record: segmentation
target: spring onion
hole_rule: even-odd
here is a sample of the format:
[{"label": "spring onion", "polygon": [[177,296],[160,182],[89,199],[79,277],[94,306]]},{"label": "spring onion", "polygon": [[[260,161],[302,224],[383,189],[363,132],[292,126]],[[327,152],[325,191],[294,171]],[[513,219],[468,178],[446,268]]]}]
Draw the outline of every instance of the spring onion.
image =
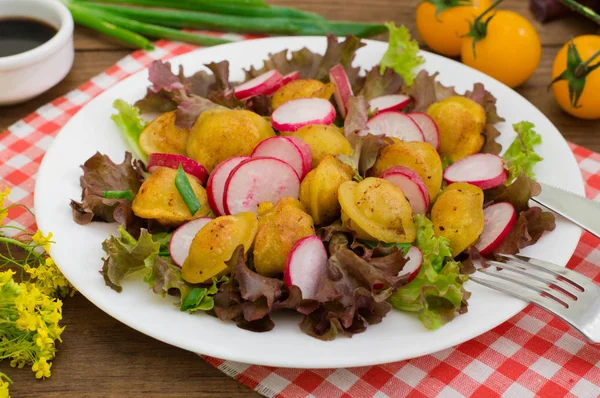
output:
[{"label": "spring onion", "polygon": [[206,46],[218,45],[232,42],[231,40],[210,36],[187,32],[176,29],[155,25],[145,23],[121,17],[117,15],[107,12],[92,9],[83,5],[77,4],[72,4],[69,9],[76,9],[99,18],[122,28],[151,37],[186,42]]},{"label": "spring onion", "polygon": [[249,18],[237,16],[213,14],[210,13],[163,9],[139,8],[133,8],[125,6],[102,4],[97,3],[95,4],[87,3],[89,8],[106,11],[122,17],[149,23],[177,28],[197,28],[232,31],[243,32],[262,32],[292,34],[300,34],[301,28],[293,23],[288,19],[264,18]]},{"label": "spring onion", "polygon": [[107,199],[124,199],[133,201],[134,199],[134,195],[132,191],[133,190],[122,190],[120,191],[104,191],[103,193],[103,197]]},{"label": "spring onion", "polygon": [[324,18],[317,14],[287,7],[272,6],[265,8],[250,6],[243,6],[217,1],[200,2],[196,0],[180,0],[176,1],[166,0],[85,0],[85,2],[96,3],[107,3],[154,7],[206,12],[218,14],[222,14],[252,17],[279,18],[292,18],[312,20],[324,20]]},{"label": "spring onion", "polygon": [[129,30],[119,27],[73,7],[68,2],[67,4],[75,22],[82,25],[119,40],[128,45],[146,50],[150,50],[154,49],[153,44],[143,36]]},{"label": "spring onion", "polygon": [[180,164],[178,168],[177,173],[175,179],[175,184],[184,202],[190,211],[193,217],[201,207],[201,206],[197,198],[185,173],[181,164]]}]

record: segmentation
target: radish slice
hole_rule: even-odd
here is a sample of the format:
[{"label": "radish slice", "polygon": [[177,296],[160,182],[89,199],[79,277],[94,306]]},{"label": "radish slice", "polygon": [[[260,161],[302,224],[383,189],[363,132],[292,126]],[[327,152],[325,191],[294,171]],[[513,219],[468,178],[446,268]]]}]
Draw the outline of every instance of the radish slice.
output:
[{"label": "radish slice", "polygon": [[466,182],[484,189],[489,189],[500,185],[506,182],[507,178],[507,172],[504,167],[505,165],[503,159],[497,155],[489,154],[474,154],[462,159],[451,165],[444,171],[444,179],[450,183],[457,182]]},{"label": "radish slice", "polygon": [[265,140],[258,144],[252,153],[251,157],[271,157],[279,159],[289,164],[296,172],[301,181],[308,171],[305,166],[305,161],[302,152],[295,142],[287,137],[281,136],[276,136]]},{"label": "radish slice", "polygon": [[389,181],[400,188],[410,203],[413,210],[414,214],[427,214],[430,203],[430,196],[426,186],[419,174],[414,171],[413,170],[403,166],[395,166],[384,171],[379,177]]},{"label": "radish slice", "polygon": [[168,167],[173,169],[177,169],[181,163],[183,169],[186,173],[195,177],[199,180],[202,185],[205,185],[208,173],[204,166],[203,166],[194,160],[182,155],[158,153],[151,153],[148,158],[148,171],[152,173],[157,167]]},{"label": "radish slice", "polygon": [[201,217],[187,222],[176,229],[171,238],[169,248],[170,254],[175,264],[181,268],[189,254],[189,251],[193,240],[197,233],[208,223],[213,220],[213,218],[207,217]]},{"label": "radish slice", "polygon": [[300,79],[300,73],[299,71],[295,71],[283,76],[283,77],[279,84],[278,84],[271,89],[264,93],[266,95],[270,95],[276,92],[277,90],[285,85],[290,82],[294,80]]},{"label": "radish slice", "polygon": [[417,246],[412,246],[409,250],[406,256],[408,260],[405,264],[403,268],[399,273],[398,276],[408,275],[407,283],[413,280],[418,274],[421,267],[423,258],[421,250]]},{"label": "radish slice", "polygon": [[335,93],[335,97],[338,108],[342,117],[345,118],[346,114],[346,104],[350,96],[354,95],[353,94],[352,88],[347,75],[342,65],[341,64],[337,64],[329,70],[330,81],[336,85]]},{"label": "radish slice", "polygon": [[267,157],[256,157],[244,161],[231,171],[226,183],[223,202],[226,214],[233,215],[243,212],[249,211],[256,214],[259,203],[267,201],[275,204],[281,199],[288,196],[298,199],[300,182],[297,174],[289,164],[279,159]]},{"label": "radish slice", "polygon": [[418,112],[410,113],[407,114],[419,127],[422,131],[426,142],[433,146],[437,150],[439,150],[440,140],[439,130],[434,120],[427,114]]},{"label": "radish slice", "polygon": [[377,114],[367,122],[367,129],[359,131],[359,135],[366,135],[370,133],[377,135],[383,134],[389,137],[394,137],[406,142],[417,141],[424,142],[424,135],[419,127],[411,118],[404,114],[397,112],[388,111]]},{"label": "radish slice", "polygon": [[293,246],[288,255],[284,268],[284,281],[287,287],[294,285],[298,286],[301,290],[303,299],[312,299],[317,292],[319,282],[322,276],[326,271],[326,267],[328,260],[327,252],[321,239],[316,236],[310,236],[301,239]]},{"label": "radish slice", "polygon": [[282,83],[284,85],[294,80],[297,80],[301,78],[300,73],[299,71],[295,71],[283,76]]},{"label": "radish slice", "polygon": [[306,125],[319,124],[327,125],[333,122],[336,116],[335,109],[331,103],[325,99],[315,98],[304,98],[287,101],[276,109],[271,116],[271,120],[273,127],[279,131],[286,132],[293,132]]},{"label": "radish slice", "polygon": [[226,182],[232,170],[245,160],[250,159],[250,157],[241,156],[228,159],[220,163],[213,171],[210,175],[207,185],[207,197],[209,205],[217,217],[225,215],[223,200]]},{"label": "radish slice", "polygon": [[257,77],[239,85],[234,88],[234,94],[237,99],[242,100],[248,99],[255,96],[265,94],[272,90],[275,87],[279,85],[283,78],[279,71],[275,69],[264,73]]},{"label": "radish slice", "polygon": [[492,253],[503,241],[511,231],[516,222],[516,212],[512,204],[505,202],[501,202],[488,206],[483,209],[484,219],[484,229],[478,241],[475,246],[483,256]]},{"label": "radish slice", "polygon": [[290,136],[285,137],[290,140],[295,144],[302,154],[303,159],[304,175],[301,179],[303,179],[306,174],[312,170],[312,151],[309,145],[301,139],[297,137]]},{"label": "radish slice", "polygon": [[369,101],[370,112],[374,112],[379,113],[387,111],[396,111],[401,109],[405,107],[410,101],[410,97],[405,95],[397,94],[393,95],[386,95],[375,98]]}]

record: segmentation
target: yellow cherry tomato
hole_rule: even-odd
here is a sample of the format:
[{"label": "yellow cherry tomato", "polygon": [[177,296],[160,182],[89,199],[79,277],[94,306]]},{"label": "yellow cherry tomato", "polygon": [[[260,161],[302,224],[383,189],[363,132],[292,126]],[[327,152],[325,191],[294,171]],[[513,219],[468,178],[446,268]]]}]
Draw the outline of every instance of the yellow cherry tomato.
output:
[{"label": "yellow cherry tomato", "polygon": [[[541,55],[541,43],[538,35],[532,24],[526,18],[514,12],[501,10],[494,12],[493,17],[489,22],[485,34],[478,40],[468,36],[463,39],[461,53],[462,62],[493,77],[510,87],[517,87],[526,81],[535,71],[540,63]],[[487,14],[483,19],[487,20],[491,14]]]},{"label": "yellow cherry tomato", "polygon": [[[600,119],[600,96],[597,94],[600,89],[600,67],[590,71],[580,67],[581,70],[580,74],[584,75],[585,83],[578,99],[575,94],[571,95],[569,89],[569,79],[573,88],[583,81],[583,77],[578,77],[575,70],[576,64],[569,68],[567,64],[569,46],[575,46],[570,50],[577,52],[581,60],[580,65],[587,63],[587,67],[592,66],[600,62],[600,55],[597,54],[600,50],[600,35],[586,35],[577,37],[562,47],[555,58],[552,71],[552,78],[554,82],[552,85],[554,95],[559,105],[568,113],[576,117],[586,119]],[[569,73],[568,69],[574,74],[568,79],[564,79],[564,72]],[[563,79],[558,80],[559,76]]]},{"label": "yellow cherry tomato", "polygon": [[[448,56],[459,56],[461,52],[462,38],[469,30],[469,21],[473,20],[476,16],[480,14],[491,5],[490,0],[473,0],[470,5],[454,5],[450,4],[449,8],[444,7],[446,0],[439,0],[435,1],[424,1],[420,3],[416,10],[416,25],[419,33],[425,44],[435,52]],[[456,4],[461,4],[457,0]]]}]

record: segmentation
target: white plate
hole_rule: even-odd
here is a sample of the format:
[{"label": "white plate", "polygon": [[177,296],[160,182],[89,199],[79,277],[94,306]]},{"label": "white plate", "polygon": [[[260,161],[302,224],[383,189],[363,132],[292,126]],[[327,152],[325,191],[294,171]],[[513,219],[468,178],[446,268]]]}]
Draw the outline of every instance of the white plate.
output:
[{"label": "white plate", "polygon": [[[61,270],[77,289],[102,310],[138,331],[170,344],[198,353],[241,362],[282,367],[317,368],[353,367],[391,362],[424,355],[453,346],[478,336],[505,321],[525,307],[523,302],[471,283],[466,286],[473,293],[469,302],[469,311],[437,331],[429,331],[411,314],[392,311],[380,324],[369,327],[366,332],[350,338],[339,338],[331,342],[323,342],[303,334],[297,325],[301,318],[292,314],[275,317],[276,326],[271,332],[259,334],[239,329],[233,324],[202,314],[191,315],[177,310],[173,298],[162,298],[152,293],[139,275],[128,277],[120,294],[106,287],[101,275],[102,255],[101,242],[117,230],[115,224],[93,223],[86,226],[77,225],[72,219],[69,199],[80,199],[80,165],[97,151],[108,155],[115,161],[122,161],[127,146],[110,118],[113,101],[118,98],[133,102],[143,96],[148,84],[146,71],[142,71],[123,81],[97,97],[77,113],[61,131],[42,162],[35,190],[35,208],[39,227],[46,232],[53,231],[55,243],[51,253]],[[529,102],[509,88],[483,74],[454,61],[423,51],[426,62],[425,68],[431,72],[440,71],[439,80],[447,85],[455,85],[459,92],[471,89],[474,83],[481,82],[498,98],[498,112],[508,121],[497,126],[502,133],[500,141],[506,148],[515,136],[510,124],[524,120],[532,121],[544,139],[539,151],[545,160],[537,166],[535,171],[540,180],[580,194],[585,191],[577,163],[563,138],[547,118]],[[188,73],[198,70],[203,64],[228,59],[233,80],[243,78],[242,68],[261,65],[266,55],[285,49],[297,50],[305,46],[314,51],[323,53],[327,44],[324,37],[288,37],[247,41],[199,50],[170,60],[174,68],[181,63]],[[523,250],[525,254],[565,265],[576,248],[580,235],[580,228],[559,219],[556,230],[545,236],[534,246]],[[387,48],[386,42],[367,41],[368,45],[358,51],[355,64],[370,67],[377,63]]]}]

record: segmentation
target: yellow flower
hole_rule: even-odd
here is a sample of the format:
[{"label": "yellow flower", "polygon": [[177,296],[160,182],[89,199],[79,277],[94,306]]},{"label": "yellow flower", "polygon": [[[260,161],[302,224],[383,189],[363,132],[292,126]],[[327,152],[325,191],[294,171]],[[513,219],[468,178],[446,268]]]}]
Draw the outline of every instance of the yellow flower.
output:
[{"label": "yellow flower", "polygon": [[32,240],[36,245],[40,246],[44,246],[43,247],[46,252],[49,252],[51,240],[53,235],[50,231],[47,236],[44,236],[42,232],[39,230],[32,236]]},{"label": "yellow flower", "polygon": [[39,317],[36,315],[29,312],[22,312],[16,322],[17,327],[21,330],[27,330],[34,331],[37,329],[39,322]]},{"label": "yellow flower", "polygon": [[1,372],[0,373],[0,398],[10,398],[9,390],[9,386],[11,382],[10,378]]},{"label": "yellow flower", "polygon": [[50,377],[51,373],[50,369],[52,365],[52,364],[47,363],[46,357],[42,357],[32,365],[32,371],[35,372],[35,376],[37,379]]},{"label": "yellow flower", "polygon": [[38,288],[44,294],[48,296],[66,296],[69,292],[73,293],[74,289],[67,280],[50,257],[47,257],[43,263],[39,263],[38,267],[32,267],[28,265],[25,265],[24,270],[29,274],[30,282]]}]

